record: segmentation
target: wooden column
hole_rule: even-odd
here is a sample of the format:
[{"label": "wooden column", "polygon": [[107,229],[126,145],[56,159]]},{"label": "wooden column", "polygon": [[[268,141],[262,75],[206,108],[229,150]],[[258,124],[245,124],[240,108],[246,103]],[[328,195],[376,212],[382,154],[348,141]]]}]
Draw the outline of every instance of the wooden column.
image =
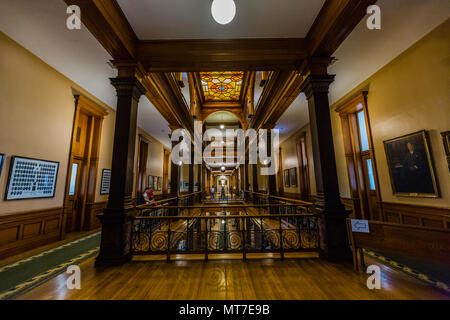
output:
[{"label": "wooden column", "polygon": [[133,177],[138,103],[141,95],[145,93],[145,89],[135,77],[111,78],[111,83],[116,89],[118,99],[117,103],[111,177],[110,192],[107,206],[104,210],[104,214],[100,217],[102,228],[101,242],[99,255],[96,259],[96,266],[101,265],[115,265],[125,263],[130,259],[132,218],[134,214],[134,205],[132,199]]},{"label": "wooden column", "polygon": [[[179,196],[180,190],[180,184],[179,186],[180,180],[179,182],[180,176],[180,167],[178,163],[174,163],[170,158],[171,170],[171,184],[170,182],[171,194],[174,196]],[[172,151],[173,153],[174,147],[180,142],[178,141],[172,141]],[[171,158],[172,158],[173,155],[171,153]],[[172,132],[174,131],[173,129]]]},{"label": "wooden column", "polygon": [[257,192],[259,191],[258,184],[258,168],[257,164],[252,164],[252,176],[253,184],[252,189],[253,187],[253,192]]},{"label": "wooden column", "polygon": [[194,148],[192,144],[191,146],[191,153],[190,158],[191,162],[189,165],[189,187],[188,189],[189,193],[193,193],[194,191]]},{"label": "wooden column", "polygon": [[197,174],[198,186],[198,190],[196,191],[201,192],[202,190],[203,183],[202,178],[202,174],[203,166],[204,165],[200,164],[198,165],[197,166]]},{"label": "wooden column", "polygon": [[328,90],[329,86],[334,80],[334,75],[322,74],[311,74],[306,78],[300,89],[306,94],[308,101],[314,162],[314,164],[317,196],[314,207],[315,212],[319,215],[321,256],[331,259],[350,258],[350,253],[346,228],[346,219],[349,213],[345,209],[340,199],[333,140],[328,95]]},{"label": "wooden column", "polygon": [[[244,176],[244,191],[249,191],[248,184],[249,184],[248,169],[248,160],[245,160],[245,164],[243,166],[244,170],[243,174]],[[245,193],[245,201],[248,201],[248,193]]]},{"label": "wooden column", "polygon": [[[275,195],[277,194],[276,183],[276,179],[277,177],[276,172],[275,174],[269,175],[268,178],[268,194],[271,195]],[[272,137],[271,130],[268,129],[267,132],[267,150],[268,156],[272,157],[275,156],[271,154],[269,155],[270,150],[272,150],[272,145],[271,147],[272,141]],[[273,150],[274,154],[276,152],[274,148]],[[273,163],[269,164],[272,165],[272,164]]]}]

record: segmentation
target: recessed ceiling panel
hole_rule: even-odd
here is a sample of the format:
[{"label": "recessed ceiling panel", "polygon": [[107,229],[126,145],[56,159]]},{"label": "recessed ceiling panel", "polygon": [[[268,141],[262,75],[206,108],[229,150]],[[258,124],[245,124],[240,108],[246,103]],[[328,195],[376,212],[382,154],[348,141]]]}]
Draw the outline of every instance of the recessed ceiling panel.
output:
[{"label": "recessed ceiling panel", "polygon": [[117,0],[140,40],[183,39],[213,39],[236,38],[272,38],[295,37],[305,37],[323,5],[326,0],[234,0],[236,5],[236,16],[229,24],[223,25],[216,23],[211,13],[212,0]]}]

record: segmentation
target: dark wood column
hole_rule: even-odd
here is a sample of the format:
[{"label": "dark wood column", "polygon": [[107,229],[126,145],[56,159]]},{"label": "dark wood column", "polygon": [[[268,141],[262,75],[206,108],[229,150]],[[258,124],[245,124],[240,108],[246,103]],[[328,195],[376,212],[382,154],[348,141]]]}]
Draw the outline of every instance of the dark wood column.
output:
[{"label": "dark wood column", "polygon": [[98,257],[96,259],[96,266],[103,265],[115,265],[124,263],[130,259],[131,234],[132,222],[131,218],[134,214],[134,205],[132,199],[133,177],[138,103],[141,95],[145,93],[145,89],[135,77],[129,77],[127,78],[115,78],[111,79],[111,83],[116,89],[118,99],[117,104],[114,141],[112,163],[112,169],[109,198],[107,206],[104,210],[104,214],[100,218],[102,225],[102,230],[100,250]]},{"label": "dark wood column", "polygon": [[[180,176],[180,167],[178,163],[174,163],[172,160],[172,154],[171,155],[171,160],[170,158],[171,168],[171,178],[170,185],[171,191],[170,193],[174,196],[179,196],[180,188],[179,182]],[[173,153],[174,147],[180,142],[178,141],[172,141],[172,151]]]},{"label": "dark wood column", "polygon": [[[271,195],[275,195],[277,194],[276,181],[276,177],[277,177],[276,173],[272,175],[269,175],[268,178],[268,194]],[[268,129],[267,132],[267,150],[268,156],[273,157],[274,155],[268,153],[272,150],[272,145],[271,147],[272,141],[272,133],[270,129]],[[275,148],[273,151],[276,152]],[[272,163],[268,164],[271,165],[272,165]]]},{"label": "dark wood column", "polygon": [[258,182],[258,168],[257,164],[252,164],[252,184],[253,192],[257,192],[259,191]]},{"label": "dark wood column", "polygon": [[196,191],[201,192],[202,190],[203,183],[202,179],[203,175],[202,174],[203,166],[204,165],[201,164],[197,165],[197,174],[198,186],[198,190]]},{"label": "dark wood column", "polygon": [[191,154],[190,156],[191,162],[189,165],[189,187],[188,189],[189,193],[193,193],[194,191],[194,149],[192,145],[191,147]]},{"label": "dark wood column", "polygon": [[346,211],[340,199],[336,165],[329,105],[328,94],[329,85],[334,81],[334,75],[322,74],[311,74],[306,78],[300,89],[306,94],[308,101],[312,142],[317,196],[314,207],[315,212],[319,214],[320,227],[321,255],[330,259],[349,258],[350,254],[345,220],[348,216],[349,212]]},{"label": "dark wood column", "polygon": [[201,170],[201,180],[200,189],[199,189],[202,193],[202,198],[203,200],[206,195],[207,190],[207,170],[205,165],[204,163],[200,166]]},{"label": "dark wood column", "polygon": [[[243,166],[244,185],[243,189],[245,190],[243,191],[249,191],[248,184],[249,184],[248,167],[248,160],[245,160],[245,164]],[[244,197],[245,201],[248,201],[248,193],[244,193]]]}]

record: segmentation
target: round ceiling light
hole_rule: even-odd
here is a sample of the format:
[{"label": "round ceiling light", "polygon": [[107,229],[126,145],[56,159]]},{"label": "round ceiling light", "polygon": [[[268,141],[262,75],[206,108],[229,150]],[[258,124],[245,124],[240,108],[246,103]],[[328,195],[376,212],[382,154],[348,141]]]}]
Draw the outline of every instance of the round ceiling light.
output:
[{"label": "round ceiling light", "polygon": [[236,13],[236,6],[233,0],[213,0],[213,2],[211,8],[212,15],[216,22],[220,24],[227,24],[231,22],[234,18]]}]

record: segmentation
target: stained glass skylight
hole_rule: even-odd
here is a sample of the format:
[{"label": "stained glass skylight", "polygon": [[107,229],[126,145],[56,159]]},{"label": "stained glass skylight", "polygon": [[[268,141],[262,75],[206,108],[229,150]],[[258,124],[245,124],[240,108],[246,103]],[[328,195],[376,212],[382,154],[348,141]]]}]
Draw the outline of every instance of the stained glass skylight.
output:
[{"label": "stained glass skylight", "polygon": [[200,75],[205,101],[239,101],[243,79],[244,74],[245,73],[241,71],[231,72],[201,72]]}]

